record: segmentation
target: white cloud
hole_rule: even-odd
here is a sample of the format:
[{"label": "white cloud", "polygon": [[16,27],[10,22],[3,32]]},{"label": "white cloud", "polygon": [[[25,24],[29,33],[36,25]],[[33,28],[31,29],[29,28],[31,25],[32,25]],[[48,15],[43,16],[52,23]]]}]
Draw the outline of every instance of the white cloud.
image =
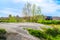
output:
[{"label": "white cloud", "polygon": [[38,5],[39,6],[40,6],[43,12],[41,13],[52,13],[56,11],[56,9],[60,8],[60,6],[56,4],[53,0],[12,0],[17,3],[22,2],[27,2]]},{"label": "white cloud", "polygon": [[14,16],[18,15],[21,16],[22,15],[20,11],[21,10],[10,8],[6,8],[1,10],[0,9],[0,13],[2,13],[8,15],[10,14]]},{"label": "white cloud", "polygon": [[26,2],[35,3],[42,2],[44,0],[10,0],[14,3]]},{"label": "white cloud", "polygon": [[12,0],[12,2],[17,3],[21,2],[21,0]]},{"label": "white cloud", "polygon": [[11,11],[1,10],[0,9],[0,13],[3,13],[9,15],[9,14],[16,15],[17,13]]},{"label": "white cloud", "polygon": [[[54,14],[56,12],[57,14],[57,11],[55,10],[60,9],[60,6],[56,4],[53,0],[37,0],[39,1],[35,0],[37,1],[31,2],[34,3],[41,7],[43,15],[44,14],[49,13]],[[59,13],[58,12],[58,14],[59,14]]]},{"label": "white cloud", "polygon": [[[43,14],[50,13],[60,13],[56,11],[56,10],[60,9],[60,5],[58,5],[52,0],[10,0],[11,2],[16,3],[20,3],[20,2],[24,3],[28,2],[33,4],[37,4],[36,5],[41,7],[42,11]],[[11,14],[15,15],[19,14],[19,10],[17,9],[7,8],[7,9],[0,11],[1,12],[3,12],[7,14]],[[17,10],[17,12],[13,12],[13,10]]]},{"label": "white cloud", "polygon": [[23,2],[27,2],[29,0],[10,0],[14,3],[18,3]]}]

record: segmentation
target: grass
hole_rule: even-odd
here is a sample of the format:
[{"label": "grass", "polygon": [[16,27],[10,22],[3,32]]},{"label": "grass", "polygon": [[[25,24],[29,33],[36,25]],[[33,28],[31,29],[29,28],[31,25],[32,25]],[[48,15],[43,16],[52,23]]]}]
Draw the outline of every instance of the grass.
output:
[{"label": "grass", "polygon": [[7,32],[6,31],[5,29],[0,29],[0,40],[6,40],[6,36],[5,36]]},{"label": "grass", "polygon": [[60,20],[38,20],[37,22],[39,23],[46,24],[60,24]]},{"label": "grass", "polygon": [[[27,28],[26,28],[30,34],[41,39],[41,40],[46,39],[44,40],[60,40],[60,25],[52,25],[54,24],[48,26],[53,26],[52,30],[51,28],[47,29],[42,29],[47,31],[45,31],[38,30]],[[43,38],[43,39],[42,39],[42,38]]]},{"label": "grass", "polygon": [[58,23],[57,25],[53,24],[49,24],[48,26],[53,26],[51,27],[59,28],[60,30],[60,25]]}]

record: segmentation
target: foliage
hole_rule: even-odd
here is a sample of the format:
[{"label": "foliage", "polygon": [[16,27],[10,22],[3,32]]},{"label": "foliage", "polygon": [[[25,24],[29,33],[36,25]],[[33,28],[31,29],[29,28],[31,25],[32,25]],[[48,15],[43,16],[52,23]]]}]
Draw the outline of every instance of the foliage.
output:
[{"label": "foliage", "polygon": [[50,29],[50,28],[46,30],[46,32],[47,34],[53,36],[51,37],[56,37],[59,33],[60,35],[60,30],[56,29],[58,28]]},{"label": "foliage", "polygon": [[5,34],[6,33],[5,29],[0,29],[0,34]]},{"label": "foliage", "polygon": [[[37,6],[35,4],[30,4],[30,3],[25,4],[24,8],[23,8],[22,12],[24,16],[26,21],[27,20],[28,22],[37,22],[38,21],[37,16],[39,18],[38,15],[41,16],[42,14],[41,14],[41,8],[39,6]],[[42,17],[40,17],[41,19]],[[29,17],[27,18],[27,17]],[[29,18],[29,19],[28,19]]]},{"label": "foliage", "polygon": [[[42,38],[46,40],[56,40],[59,39],[60,40],[60,30],[55,28],[51,28],[53,29],[50,28],[48,29],[46,29],[46,31],[37,30],[31,29],[27,29],[30,34],[41,39],[42,40]],[[56,39],[56,38],[57,38],[58,39]]]},{"label": "foliage", "polygon": [[40,7],[35,5],[35,4],[26,3],[24,7],[23,8],[22,13],[24,17],[21,17],[21,19],[18,15],[16,16],[12,16],[10,13],[9,17],[5,18],[6,17],[2,18],[4,17],[0,18],[0,22],[37,22],[39,18],[40,19],[43,19],[43,15],[41,13],[41,8]]},{"label": "foliage", "polygon": [[38,20],[38,23],[47,24],[60,24],[60,21],[58,20]]},{"label": "foliage", "polygon": [[16,17],[10,17],[9,20],[9,22],[16,22],[18,21],[14,18]]},{"label": "foliage", "polygon": [[5,29],[0,29],[0,40],[6,40],[6,36],[5,36],[7,32],[6,31]]},{"label": "foliage", "polygon": [[15,16],[9,15],[9,17],[5,18],[7,17],[0,18],[0,22],[4,22],[8,23],[13,22],[22,22],[23,18],[18,17],[20,16]]},{"label": "foliage", "polygon": [[47,38],[47,34],[46,34],[39,30],[28,29],[29,33],[34,36],[41,38],[45,38],[46,39]]}]

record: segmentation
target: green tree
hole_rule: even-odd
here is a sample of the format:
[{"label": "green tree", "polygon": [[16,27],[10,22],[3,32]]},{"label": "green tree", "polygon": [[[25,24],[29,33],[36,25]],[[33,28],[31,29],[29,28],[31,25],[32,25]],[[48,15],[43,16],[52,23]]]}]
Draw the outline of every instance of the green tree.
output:
[{"label": "green tree", "polygon": [[9,14],[9,18],[13,17],[11,16],[13,15]]},{"label": "green tree", "polygon": [[31,9],[32,11],[32,17],[33,15],[32,21],[35,22],[36,22],[40,19],[44,19],[44,17],[41,13],[41,9],[40,6],[36,6],[34,3]]},{"label": "green tree", "polygon": [[37,22],[39,20],[35,18],[38,18],[39,15],[42,19],[41,10],[42,9],[38,6],[37,6],[34,4],[27,3],[27,5],[26,3],[23,9],[23,13],[25,16],[23,17],[27,18],[28,16],[29,20],[30,20],[34,22]]},{"label": "green tree", "polygon": [[16,21],[19,22],[20,22],[21,18],[20,19],[19,15],[16,16]]},{"label": "green tree", "polygon": [[23,12],[24,18],[24,19],[28,21],[28,17],[30,17],[31,9],[31,5],[32,4],[29,3],[25,4],[25,5],[22,12]]},{"label": "green tree", "polygon": [[16,18],[14,16],[10,15],[9,16],[9,22],[16,22]]}]

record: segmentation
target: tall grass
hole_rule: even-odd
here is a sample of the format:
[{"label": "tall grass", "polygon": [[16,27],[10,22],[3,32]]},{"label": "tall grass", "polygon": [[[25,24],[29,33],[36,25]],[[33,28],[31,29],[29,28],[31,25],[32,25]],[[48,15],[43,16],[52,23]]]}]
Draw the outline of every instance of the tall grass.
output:
[{"label": "tall grass", "polygon": [[56,28],[51,28],[53,29],[50,28],[48,29],[46,29],[46,31],[37,30],[31,29],[27,29],[30,34],[41,39],[41,40],[45,39],[46,40],[58,40],[59,39],[60,40],[60,30]]},{"label": "tall grass", "polygon": [[60,20],[38,20],[38,23],[47,24],[60,24]]},{"label": "tall grass", "polygon": [[0,40],[6,40],[6,33],[7,33],[5,29],[0,29]]}]

